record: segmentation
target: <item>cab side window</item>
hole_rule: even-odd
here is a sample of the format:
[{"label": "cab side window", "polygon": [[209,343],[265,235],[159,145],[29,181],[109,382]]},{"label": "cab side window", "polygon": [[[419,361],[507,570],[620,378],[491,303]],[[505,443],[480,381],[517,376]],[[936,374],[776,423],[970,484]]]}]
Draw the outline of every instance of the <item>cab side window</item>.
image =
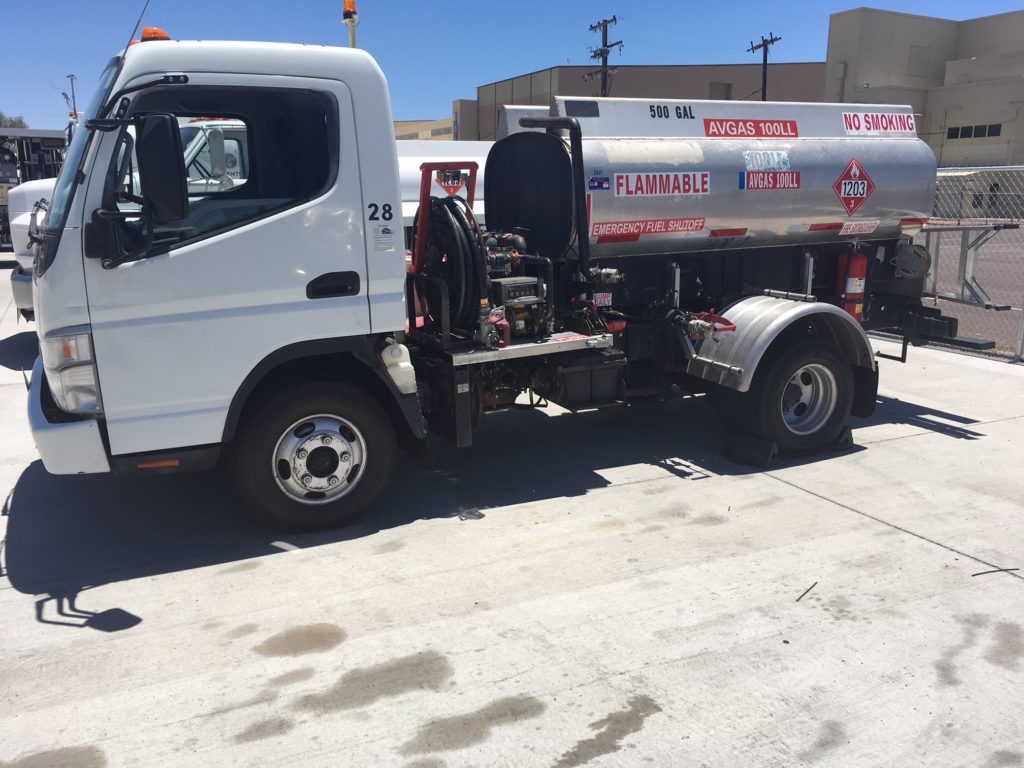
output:
[{"label": "cab side window", "polygon": [[[337,106],[332,95],[308,90],[249,88],[222,89],[203,86],[162,86],[139,94],[132,107],[132,115],[156,113],[173,115],[178,121],[182,147],[181,161],[187,178],[188,216],[184,221],[154,224],[154,250],[164,250],[238,227],[318,197],[332,187],[338,172],[338,129]],[[135,158],[133,127],[123,130],[113,161],[105,198],[123,213],[140,212],[140,219],[124,219],[122,235],[129,241],[142,224],[141,215],[146,185],[159,184],[162,180],[141,178]]]}]

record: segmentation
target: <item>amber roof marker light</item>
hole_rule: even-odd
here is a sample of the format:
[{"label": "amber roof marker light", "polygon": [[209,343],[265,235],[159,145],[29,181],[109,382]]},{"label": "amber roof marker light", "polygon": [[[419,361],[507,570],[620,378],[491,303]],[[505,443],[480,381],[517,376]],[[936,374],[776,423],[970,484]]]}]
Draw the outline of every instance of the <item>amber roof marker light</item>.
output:
[{"label": "amber roof marker light", "polygon": [[169,35],[164,29],[157,27],[144,27],[141,36],[141,42],[145,42],[159,40],[169,40],[171,39]]},{"label": "amber roof marker light", "polygon": [[355,0],[344,0],[343,7],[343,22],[349,29],[350,48],[356,48],[356,27],[359,21]]}]

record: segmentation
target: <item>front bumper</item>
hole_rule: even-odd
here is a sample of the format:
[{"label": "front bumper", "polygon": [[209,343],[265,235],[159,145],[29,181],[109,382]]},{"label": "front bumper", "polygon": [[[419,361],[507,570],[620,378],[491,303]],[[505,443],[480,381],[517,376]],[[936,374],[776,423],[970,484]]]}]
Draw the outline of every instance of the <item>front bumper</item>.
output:
[{"label": "front bumper", "polygon": [[32,436],[45,468],[52,475],[110,472],[110,465],[101,434],[99,421],[93,418],[84,418],[65,421],[50,421],[43,406],[43,398],[50,400],[49,390],[42,391],[48,387],[43,370],[42,357],[36,359],[33,369],[28,402],[28,416]]},{"label": "front bumper", "polygon": [[19,264],[11,270],[11,284],[14,302],[17,310],[33,311],[32,280],[32,275],[24,270]]}]

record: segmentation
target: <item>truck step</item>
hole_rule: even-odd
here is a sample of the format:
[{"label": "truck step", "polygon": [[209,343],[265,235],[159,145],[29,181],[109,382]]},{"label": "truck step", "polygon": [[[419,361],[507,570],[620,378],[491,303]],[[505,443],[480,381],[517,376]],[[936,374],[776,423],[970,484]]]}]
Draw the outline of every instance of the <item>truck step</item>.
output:
[{"label": "truck step", "polygon": [[995,340],[981,339],[972,337],[958,336],[947,340],[945,343],[955,346],[978,351],[984,351],[994,349],[996,345]]},{"label": "truck step", "polygon": [[976,351],[986,351],[994,349],[996,345],[995,340],[982,339],[964,336],[957,336],[952,338],[938,339],[933,340],[939,343],[965,349]]}]

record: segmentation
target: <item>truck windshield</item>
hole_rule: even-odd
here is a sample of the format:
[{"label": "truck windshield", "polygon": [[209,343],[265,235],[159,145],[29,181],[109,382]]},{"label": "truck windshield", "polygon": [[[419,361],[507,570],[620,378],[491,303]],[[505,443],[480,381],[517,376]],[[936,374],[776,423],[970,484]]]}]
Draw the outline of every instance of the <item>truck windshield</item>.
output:
[{"label": "truck windshield", "polygon": [[[52,232],[61,230],[65,224],[69,208],[74,195],[75,179],[83,161],[90,138],[93,132],[88,130],[76,130],[69,147],[56,183],[45,225],[45,229]],[[85,121],[95,118],[106,99],[118,71],[121,60],[116,57],[107,64],[99,78],[98,86],[82,118],[82,128]]]}]

